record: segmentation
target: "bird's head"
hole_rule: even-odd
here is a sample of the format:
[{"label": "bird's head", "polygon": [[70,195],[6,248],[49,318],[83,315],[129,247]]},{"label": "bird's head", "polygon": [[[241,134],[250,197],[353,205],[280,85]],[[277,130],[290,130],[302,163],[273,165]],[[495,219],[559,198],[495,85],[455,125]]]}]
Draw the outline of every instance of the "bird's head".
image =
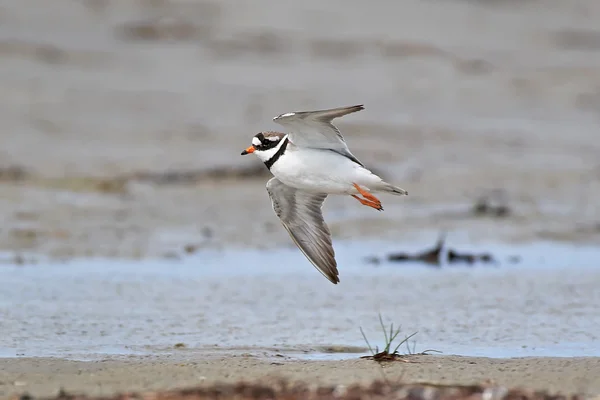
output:
[{"label": "bird's head", "polygon": [[278,150],[283,138],[287,135],[283,133],[277,132],[260,132],[253,137],[252,141],[252,145],[241,152],[241,155],[245,155],[253,153],[262,161],[265,162],[272,158]]}]

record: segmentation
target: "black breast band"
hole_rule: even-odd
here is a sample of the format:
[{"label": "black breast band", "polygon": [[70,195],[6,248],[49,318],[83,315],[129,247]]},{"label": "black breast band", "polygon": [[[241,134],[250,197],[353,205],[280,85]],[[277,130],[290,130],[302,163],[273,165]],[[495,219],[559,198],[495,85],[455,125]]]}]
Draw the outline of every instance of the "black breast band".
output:
[{"label": "black breast band", "polygon": [[284,141],[280,147],[274,155],[268,160],[264,162],[264,163],[269,170],[270,170],[273,164],[282,156],[286,149],[288,143],[288,139],[287,136],[284,140]]}]

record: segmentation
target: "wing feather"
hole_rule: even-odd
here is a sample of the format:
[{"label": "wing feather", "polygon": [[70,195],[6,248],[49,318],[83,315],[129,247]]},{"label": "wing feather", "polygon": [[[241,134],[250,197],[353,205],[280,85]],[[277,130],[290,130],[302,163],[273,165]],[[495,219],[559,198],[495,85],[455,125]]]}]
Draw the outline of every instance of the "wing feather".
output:
[{"label": "wing feather", "polygon": [[363,105],[352,106],[313,111],[293,112],[280,115],[272,119],[276,122],[290,130],[289,137],[290,141],[297,146],[332,150],[351,159],[361,165],[362,165],[350,151],[342,135],[337,127],[332,124],[332,120],[364,109]]},{"label": "wing feather", "polygon": [[276,178],[272,178],[267,184],[266,188],[272,202],[273,209],[294,242],[312,264],[329,280],[336,285],[339,281],[337,266],[329,229],[323,218],[321,207],[328,194],[320,193],[311,193],[298,190],[284,184]]}]

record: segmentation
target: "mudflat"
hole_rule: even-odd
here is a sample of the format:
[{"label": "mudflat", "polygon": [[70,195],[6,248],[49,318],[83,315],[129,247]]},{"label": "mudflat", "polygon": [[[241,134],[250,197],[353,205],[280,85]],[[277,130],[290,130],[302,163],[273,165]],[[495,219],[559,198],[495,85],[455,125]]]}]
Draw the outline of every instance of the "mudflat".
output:
[{"label": "mudflat", "polygon": [[[332,3],[281,1],[276,7],[263,0],[242,7],[232,2],[131,1],[101,0],[78,2],[56,0],[51,6],[29,1],[4,3],[0,70],[2,134],[0,138],[0,219],[6,223],[0,231],[0,250],[45,254],[60,259],[75,257],[159,257],[182,251],[186,245],[220,247],[235,245],[274,247],[290,244],[273,215],[264,186],[270,174],[254,156],[239,156],[256,132],[279,128],[270,119],[284,112],[364,103],[366,109],[337,121],[352,151],[366,165],[409,192],[406,198],[383,196],[385,212],[380,215],[349,198],[333,196],[325,202],[325,214],[335,239],[372,237],[403,241],[423,229],[468,231],[471,239],[522,242],[542,239],[595,243],[599,241],[597,198],[600,194],[598,125],[600,42],[596,30],[600,7],[595,0],[547,1],[543,7],[527,2],[387,2],[373,20],[365,20],[372,7],[359,1],[344,3],[343,11]],[[505,219],[474,218],[470,211],[478,196],[496,190],[512,210]],[[338,29],[331,30],[329,13],[340,15]]]}]

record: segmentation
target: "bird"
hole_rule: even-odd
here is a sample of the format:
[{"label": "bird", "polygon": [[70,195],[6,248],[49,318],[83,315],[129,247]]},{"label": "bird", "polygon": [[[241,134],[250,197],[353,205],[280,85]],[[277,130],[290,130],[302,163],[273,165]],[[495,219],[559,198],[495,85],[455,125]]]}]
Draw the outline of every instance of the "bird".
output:
[{"label": "bird", "polygon": [[406,190],[386,182],[368,169],[350,151],[340,131],[332,122],[335,119],[364,109],[363,104],[322,110],[288,112],[272,118],[274,122],[284,127],[287,132],[267,131],[257,133],[252,139],[251,145],[241,152],[241,155],[254,154],[265,164],[273,176],[265,185],[272,204],[272,208],[293,241],[309,261],[334,285],[340,282],[330,231],[323,218],[322,209],[323,204],[328,195],[350,195],[364,205],[383,212],[382,202],[371,192],[381,192],[400,196],[409,194]]}]

